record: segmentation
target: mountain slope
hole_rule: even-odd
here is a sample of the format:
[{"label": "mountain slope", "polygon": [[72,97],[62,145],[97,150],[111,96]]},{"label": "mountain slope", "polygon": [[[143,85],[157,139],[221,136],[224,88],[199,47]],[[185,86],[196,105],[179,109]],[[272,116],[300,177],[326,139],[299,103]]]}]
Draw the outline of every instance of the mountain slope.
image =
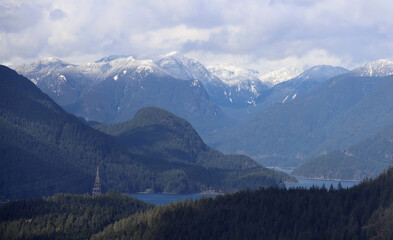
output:
[{"label": "mountain slope", "polygon": [[186,57],[176,53],[171,53],[160,57],[155,60],[156,64],[167,73],[177,78],[181,79],[190,80],[197,79],[202,82],[208,93],[210,98],[218,105],[223,107],[238,108],[246,107],[252,105],[257,97],[270,87],[266,84],[262,83],[258,78],[256,71],[239,69],[232,66],[214,66],[206,67],[196,60],[191,58]]},{"label": "mountain slope", "polygon": [[383,171],[393,164],[393,124],[385,127],[377,133],[351,146],[344,151],[335,151],[309,161],[295,169],[292,174],[299,176],[324,178],[345,179],[361,179],[375,177]]},{"label": "mountain slope", "polygon": [[255,116],[243,123],[221,138],[222,144],[217,147],[225,152],[243,152],[266,165],[296,166],[310,156],[337,149],[343,149],[370,135],[389,123],[393,121],[393,97],[390,93],[393,89],[393,77],[359,77],[353,74],[345,74],[330,79],[315,89],[298,97],[287,104],[278,104],[260,112]]},{"label": "mountain slope", "polygon": [[283,103],[291,101],[305,92],[306,92],[315,88],[325,81],[331,78],[348,72],[348,70],[340,67],[336,67],[325,65],[321,65],[319,66],[315,66],[305,71],[296,77],[284,82],[278,84],[273,87],[267,91],[257,99],[258,108],[261,109],[269,107],[276,103]]},{"label": "mountain slope", "polygon": [[[126,149],[114,144],[112,138],[87,126],[74,116],[66,113],[46,95],[41,92],[34,84],[11,69],[1,66],[0,70],[1,88],[0,118],[1,144],[1,196],[8,198],[24,198],[52,194],[56,192],[82,193],[91,191],[91,185],[94,181],[94,167],[100,164],[103,189],[116,188],[126,191],[134,191],[147,182],[141,177],[134,177],[130,174],[142,168]],[[122,165],[122,171],[117,171],[117,165]],[[130,180],[134,182],[134,186],[127,185]],[[147,172],[145,177],[152,173]]]}]

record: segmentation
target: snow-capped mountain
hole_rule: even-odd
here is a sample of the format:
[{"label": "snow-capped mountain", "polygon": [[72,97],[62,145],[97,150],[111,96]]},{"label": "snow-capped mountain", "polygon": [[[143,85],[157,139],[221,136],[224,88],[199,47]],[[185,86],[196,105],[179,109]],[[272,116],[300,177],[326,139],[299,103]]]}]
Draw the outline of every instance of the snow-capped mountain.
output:
[{"label": "snow-capped mountain", "polygon": [[259,96],[263,90],[269,88],[263,84],[254,76],[248,76],[240,71],[230,76],[230,72],[234,72],[232,68],[220,66],[207,68],[202,64],[196,60],[179,54],[173,51],[172,53],[158,57],[155,62],[163,71],[177,78],[186,80],[197,79],[204,85],[211,99],[218,105],[229,107],[244,107],[255,103],[255,98]]},{"label": "snow-capped mountain", "polygon": [[366,64],[352,71],[355,74],[359,76],[378,77],[382,77],[386,76],[393,75],[393,60],[382,59],[380,60],[374,61]]},{"label": "snow-capped mountain", "polygon": [[245,104],[249,104],[255,105],[255,101],[257,97],[258,97],[270,87],[262,82],[258,79],[258,71],[254,70],[238,68],[238,67],[226,65],[218,65],[216,66],[209,66],[208,69],[211,73],[219,78],[229,87],[229,91],[225,93],[229,96],[233,96],[236,100]]},{"label": "snow-capped mountain", "polygon": [[83,89],[90,85],[94,78],[86,77],[83,73],[78,70],[78,65],[71,64],[54,58],[47,58],[28,64],[24,64],[19,66],[15,69],[18,73],[23,75],[30,79],[35,84],[44,92],[46,93],[60,105],[65,105],[73,103],[74,101],[79,95]]},{"label": "snow-capped mountain", "polygon": [[243,84],[241,83],[251,80],[259,80],[258,78],[259,72],[255,70],[247,69],[243,69],[238,67],[227,65],[217,65],[215,66],[208,66],[207,69],[214,75],[218,77],[226,84],[230,86]]},{"label": "snow-capped mountain", "polygon": [[333,77],[336,76],[349,72],[350,71],[346,69],[341,67],[336,66],[324,65],[317,65],[305,71],[296,77],[289,81],[298,83],[309,81],[308,82],[312,81],[315,82],[323,82],[328,79]]},{"label": "snow-capped mountain", "polygon": [[326,65],[319,65],[311,68],[305,71],[299,75],[289,80],[276,85],[270,89],[262,96],[257,100],[258,104],[261,105],[260,108],[266,108],[276,103],[286,103],[292,101],[305,92],[310,90],[318,86],[323,82],[333,77],[350,72],[346,69],[341,67],[337,67]]},{"label": "snow-capped mountain", "polygon": [[47,76],[54,73],[59,71],[60,68],[63,71],[69,71],[66,69],[73,69],[77,66],[65,62],[55,58],[49,57],[47,58],[32,62],[31,64],[23,64],[17,67],[17,71],[20,73],[24,74],[31,73],[29,77],[31,81],[35,83],[36,84],[41,81]]},{"label": "snow-capped mountain", "polygon": [[271,86],[273,86],[291,79],[297,76],[306,70],[308,67],[304,65],[290,65],[273,71],[268,73],[261,76],[259,76],[259,78],[263,83],[268,84]]},{"label": "snow-capped mountain", "polygon": [[208,125],[218,119],[222,121],[223,113],[210,99],[204,87],[198,79],[182,80],[175,78],[164,71],[151,60],[137,60],[132,57],[116,56],[110,56],[93,63],[78,65],[66,63],[56,59],[46,59],[23,65],[16,68],[18,72],[32,80],[42,91],[46,93],[66,110],[85,119],[109,123],[129,120],[140,108],[148,106],[157,106],[168,110],[192,122],[197,127],[204,124]]},{"label": "snow-capped mountain", "polygon": [[192,80],[196,79],[200,81],[204,86],[210,97],[216,104],[226,106],[235,104],[231,96],[228,96],[229,88],[226,84],[222,82],[219,78],[211,74],[211,72],[206,69],[204,65],[203,65],[195,59],[184,56],[174,52],[171,53],[157,57],[154,61],[160,68],[168,74],[176,78],[186,80]]},{"label": "snow-capped mountain", "polygon": [[204,65],[203,65],[195,59],[184,56],[179,54],[175,52],[170,53],[159,57],[154,60],[154,61],[162,70],[176,78],[186,80],[192,80],[197,79],[202,82],[202,84],[208,85],[213,83],[222,82],[218,78],[214,76],[206,69]]},{"label": "snow-capped mountain", "polygon": [[41,89],[53,98],[56,102],[62,106],[72,104],[85,88],[92,86],[110,77],[115,81],[121,81],[124,79],[135,79],[138,75],[144,77],[153,74],[157,76],[162,76],[167,75],[151,60],[137,60],[132,57],[122,57],[110,56],[93,63],[89,63],[81,65],[70,64],[54,58],[48,58],[36,61],[30,64],[25,64],[18,66],[15,70],[19,73],[27,77]]}]

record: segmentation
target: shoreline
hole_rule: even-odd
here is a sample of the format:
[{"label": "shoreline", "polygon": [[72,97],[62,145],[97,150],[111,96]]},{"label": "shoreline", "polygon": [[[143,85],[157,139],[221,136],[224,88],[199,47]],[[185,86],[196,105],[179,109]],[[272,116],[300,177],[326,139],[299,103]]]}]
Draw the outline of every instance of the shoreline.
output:
[{"label": "shoreline", "polygon": [[[270,167],[265,167],[269,169],[275,169],[273,170],[280,171],[286,173],[291,176],[296,178],[300,178],[309,180],[313,180],[330,181],[349,182],[360,182],[364,180],[362,179],[341,179],[327,178],[309,177],[293,175],[286,172],[291,172],[295,169],[297,168],[293,167],[284,167],[272,166],[268,166]],[[285,184],[288,183],[290,184],[292,182],[284,182]]]},{"label": "shoreline", "polygon": [[290,175],[296,178],[298,178],[310,180],[314,180],[329,181],[347,182],[360,182],[364,180],[361,180],[353,179],[349,180],[339,179],[323,178],[316,178],[300,176]]},{"label": "shoreline", "polygon": [[205,195],[222,195],[226,193],[222,192],[218,192],[202,191],[204,192],[187,193],[176,193],[158,192],[143,192],[129,193],[132,194],[151,195],[155,194],[172,195],[198,195],[196,194]]}]

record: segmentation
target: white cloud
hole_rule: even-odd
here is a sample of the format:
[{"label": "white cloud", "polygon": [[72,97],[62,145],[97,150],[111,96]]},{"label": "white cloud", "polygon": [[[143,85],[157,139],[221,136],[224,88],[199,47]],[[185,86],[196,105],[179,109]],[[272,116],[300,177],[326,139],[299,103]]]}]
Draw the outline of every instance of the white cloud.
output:
[{"label": "white cloud", "polygon": [[393,3],[385,0],[368,1],[314,0],[248,0],[240,1],[218,0],[192,0],[188,1],[174,0],[155,1],[151,0],[120,0],[116,1],[100,0],[19,0],[3,0],[0,4],[0,63],[17,63],[45,56],[51,56],[68,59],[88,59],[92,57],[113,54],[129,54],[139,57],[147,57],[175,50],[187,55],[200,56],[202,61],[215,62],[220,59],[233,65],[258,66],[264,65],[266,69],[292,62],[308,64],[312,62],[339,65],[351,68],[355,65],[380,58],[391,58],[393,51]]}]

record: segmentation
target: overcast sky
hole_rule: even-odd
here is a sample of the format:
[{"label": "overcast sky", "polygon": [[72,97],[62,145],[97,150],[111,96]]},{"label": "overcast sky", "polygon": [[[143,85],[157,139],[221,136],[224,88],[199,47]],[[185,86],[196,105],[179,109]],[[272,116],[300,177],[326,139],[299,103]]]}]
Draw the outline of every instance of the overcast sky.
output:
[{"label": "overcast sky", "polygon": [[215,64],[227,64],[256,69],[262,72],[276,69],[285,65],[294,64],[316,65],[321,64],[340,65],[351,69],[363,63],[383,58],[393,59],[393,1],[385,0],[246,0],[239,1],[211,0],[179,1],[149,0],[0,0],[0,64],[15,65],[44,57],[52,56],[74,63],[92,62],[104,56],[113,54],[132,55],[137,58],[148,58],[174,51],[196,58],[206,65]]}]

